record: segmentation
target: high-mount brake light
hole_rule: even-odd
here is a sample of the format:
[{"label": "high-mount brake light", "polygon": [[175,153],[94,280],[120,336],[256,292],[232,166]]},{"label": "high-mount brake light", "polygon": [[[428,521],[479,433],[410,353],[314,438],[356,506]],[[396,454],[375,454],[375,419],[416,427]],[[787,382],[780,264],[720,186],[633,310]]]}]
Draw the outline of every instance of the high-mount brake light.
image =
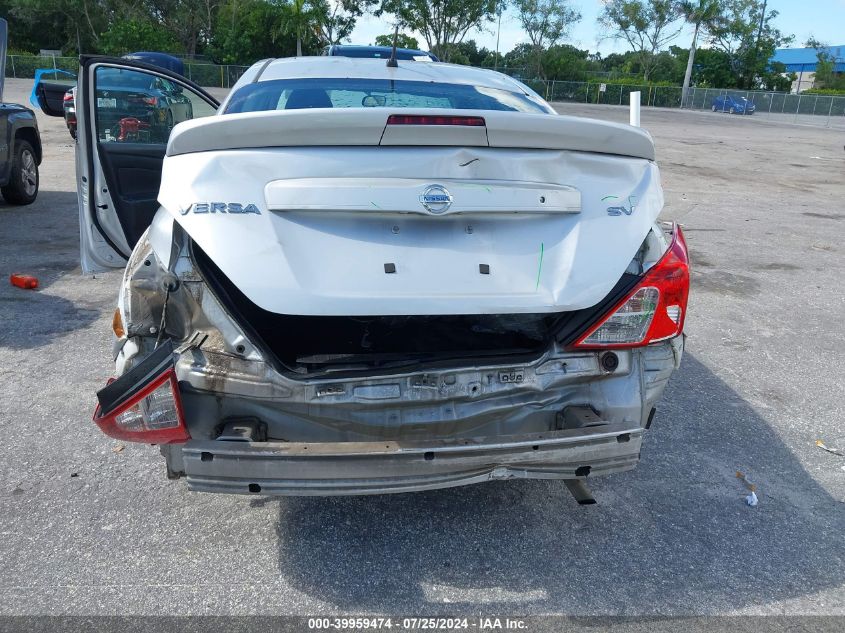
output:
[{"label": "high-mount brake light", "polygon": [[117,380],[110,381],[106,387],[98,392],[99,403],[96,409],[93,420],[106,435],[121,440],[157,444],[181,443],[191,438],[185,423],[180,393],[173,360],[172,345],[166,343]]},{"label": "high-mount brake light", "polygon": [[595,325],[577,340],[572,347],[583,349],[596,349],[640,347],[682,334],[686,313],[690,279],[688,253],[683,233],[678,225],[674,225],[672,242],[660,260],[644,274],[640,282]]},{"label": "high-mount brake light", "polygon": [[452,126],[462,126],[483,127],[486,125],[484,117],[472,116],[417,115],[394,114],[389,116],[387,121],[387,125],[429,125]]}]

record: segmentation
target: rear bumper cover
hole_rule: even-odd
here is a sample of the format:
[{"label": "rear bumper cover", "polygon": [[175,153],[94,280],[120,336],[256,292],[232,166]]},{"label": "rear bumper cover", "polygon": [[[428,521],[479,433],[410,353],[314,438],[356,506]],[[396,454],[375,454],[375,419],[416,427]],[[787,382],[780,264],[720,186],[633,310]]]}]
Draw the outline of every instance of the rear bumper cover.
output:
[{"label": "rear bumper cover", "polygon": [[189,490],[206,492],[281,495],[346,495],[408,492],[450,487],[496,479],[520,478],[537,479],[575,479],[624,471],[634,468],[639,459],[643,428],[634,423],[604,423],[589,427],[523,435],[422,442],[355,442],[315,443],[203,441],[192,440],[180,447]]}]

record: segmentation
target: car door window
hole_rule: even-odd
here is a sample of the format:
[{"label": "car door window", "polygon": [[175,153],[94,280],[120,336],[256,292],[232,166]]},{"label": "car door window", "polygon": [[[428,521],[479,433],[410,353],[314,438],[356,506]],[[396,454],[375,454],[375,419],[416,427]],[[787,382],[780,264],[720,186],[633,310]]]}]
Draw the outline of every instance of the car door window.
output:
[{"label": "car door window", "polygon": [[97,140],[102,143],[138,143],[159,144],[166,143],[173,127],[181,122],[214,114],[215,108],[190,90],[186,90],[177,82],[142,70],[101,66],[96,69],[95,80],[96,99],[94,103]]}]

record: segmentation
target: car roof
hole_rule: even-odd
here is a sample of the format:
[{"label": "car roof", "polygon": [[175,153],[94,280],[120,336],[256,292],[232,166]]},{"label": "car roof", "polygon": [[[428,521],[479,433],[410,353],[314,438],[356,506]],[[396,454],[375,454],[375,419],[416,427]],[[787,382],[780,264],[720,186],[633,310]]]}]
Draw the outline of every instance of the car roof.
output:
[{"label": "car roof", "polygon": [[358,58],[338,56],[322,56],[316,57],[281,58],[264,62],[264,68],[252,81],[266,81],[284,79],[327,78],[386,79],[462,84],[492,88],[527,94],[532,94],[525,86],[508,76],[494,71],[461,65],[440,63],[423,63],[399,60],[396,68],[387,67],[386,60],[374,58]]},{"label": "car roof", "polygon": [[184,65],[182,60],[166,53],[156,52],[140,51],[123,55],[123,59],[138,61],[158,66],[184,76]]}]

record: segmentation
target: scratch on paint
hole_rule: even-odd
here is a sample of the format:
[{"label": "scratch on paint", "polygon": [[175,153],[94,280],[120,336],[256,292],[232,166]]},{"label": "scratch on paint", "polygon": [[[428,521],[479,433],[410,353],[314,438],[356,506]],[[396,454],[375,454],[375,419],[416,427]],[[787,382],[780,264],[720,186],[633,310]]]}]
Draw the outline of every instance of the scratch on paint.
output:
[{"label": "scratch on paint", "polygon": [[544,244],[545,243],[541,242],[539,259],[537,277],[535,287],[535,292],[538,290],[541,276],[542,267],[544,251]]},{"label": "scratch on paint", "polygon": [[618,196],[610,195],[604,197],[600,200],[605,201],[611,199],[618,199]]},{"label": "scratch on paint", "polygon": [[380,209],[382,208],[372,200],[371,203],[375,208]]}]

